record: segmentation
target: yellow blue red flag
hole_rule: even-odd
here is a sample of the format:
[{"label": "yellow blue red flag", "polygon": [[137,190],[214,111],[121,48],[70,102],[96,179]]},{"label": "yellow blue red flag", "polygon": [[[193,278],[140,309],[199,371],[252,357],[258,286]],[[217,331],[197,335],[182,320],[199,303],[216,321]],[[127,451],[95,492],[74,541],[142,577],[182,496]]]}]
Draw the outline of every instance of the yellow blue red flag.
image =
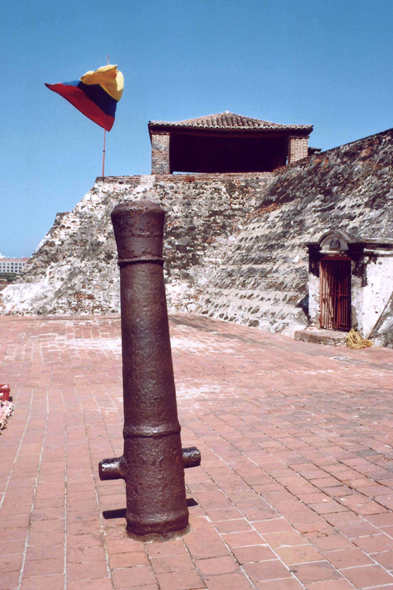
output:
[{"label": "yellow blue red flag", "polygon": [[57,93],[68,101],[87,117],[106,130],[110,131],[114,123],[116,108],[118,102],[122,96],[124,85],[124,77],[122,72],[118,71],[116,65],[106,65],[94,71],[89,71],[76,81],[53,84],[44,84],[51,90]]}]

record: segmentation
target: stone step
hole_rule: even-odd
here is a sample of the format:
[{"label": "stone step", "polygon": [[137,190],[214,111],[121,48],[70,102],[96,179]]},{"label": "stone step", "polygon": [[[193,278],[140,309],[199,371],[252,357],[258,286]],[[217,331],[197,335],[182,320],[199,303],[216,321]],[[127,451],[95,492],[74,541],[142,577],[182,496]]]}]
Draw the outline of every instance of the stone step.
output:
[{"label": "stone step", "polygon": [[302,330],[296,331],[294,335],[295,340],[303,341],[312,343],[328,345],[333,346],[344,346],[346,345],[348,333],[346,332],[322,329],[312,327]]}]

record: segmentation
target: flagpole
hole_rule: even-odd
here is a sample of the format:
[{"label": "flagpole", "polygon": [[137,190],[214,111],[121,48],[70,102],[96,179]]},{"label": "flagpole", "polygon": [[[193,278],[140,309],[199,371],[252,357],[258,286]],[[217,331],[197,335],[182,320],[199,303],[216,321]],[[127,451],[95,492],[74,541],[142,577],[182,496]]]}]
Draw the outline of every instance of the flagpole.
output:
[{"label": "flagpole", "polygon": [[102,167],[102,178],[106,177],[105,176],[105,164],[106,140],[106,130],[104,130],[103,148]]},{"label": "flagpole", "polygon": [[[105,161],[106,143],[106,130],[104,130],[103,148],[102,167],[102,178],[106,177],[105,176]],[[107,56],[107,65],[109,65],[109,53]]]}]

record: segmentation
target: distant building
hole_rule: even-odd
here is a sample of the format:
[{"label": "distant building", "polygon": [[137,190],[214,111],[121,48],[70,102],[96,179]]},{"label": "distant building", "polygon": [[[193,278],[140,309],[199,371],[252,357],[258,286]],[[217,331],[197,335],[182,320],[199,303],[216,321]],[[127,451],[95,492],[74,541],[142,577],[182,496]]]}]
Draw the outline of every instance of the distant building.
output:
[{"label": "distant building", "polygon": [[178,122],[150,121],[148,125],[152,148],[152,174],[171,174],[175,172],[204,173],[236,173],[269,172],[308,156],[308,138],[313,129],[313,125],[284,125],[238,115],[227,112]]},{"label": "distant building", "polygon": [[13,258],[0,258],[0,274],[20,274],[23,270],[29,258],[23,258],[19,259]]}]

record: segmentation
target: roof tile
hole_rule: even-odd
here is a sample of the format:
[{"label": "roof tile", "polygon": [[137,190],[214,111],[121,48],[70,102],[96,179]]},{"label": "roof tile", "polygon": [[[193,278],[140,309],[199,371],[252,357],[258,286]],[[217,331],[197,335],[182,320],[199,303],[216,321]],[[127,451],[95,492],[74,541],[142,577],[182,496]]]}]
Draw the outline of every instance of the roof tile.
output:
[{"label": "roof tile", "polygon": [[240,115],[225,111],[225,112],[197,118],[175,122],[157,121],[149,121],[149,128],[166,126],[167,127],[197,128],[210,129],[272,129],[304,129],[312,130],[312,125],[289,125],[279,124]]}]

